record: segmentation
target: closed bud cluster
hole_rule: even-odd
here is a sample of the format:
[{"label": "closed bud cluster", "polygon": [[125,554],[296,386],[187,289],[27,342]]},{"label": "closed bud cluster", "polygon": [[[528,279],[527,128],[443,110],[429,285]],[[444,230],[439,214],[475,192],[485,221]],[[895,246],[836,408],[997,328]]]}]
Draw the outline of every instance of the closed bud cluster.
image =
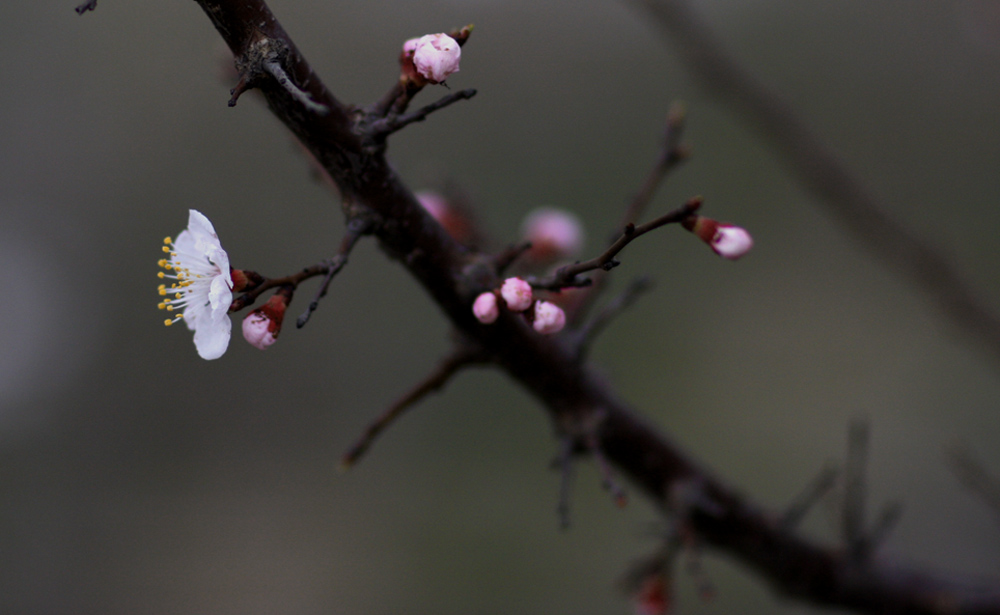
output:
[{"label": "closed bud cluster", "polygon": [[746,254],[753,246],[753,240],[750,234],[743,228],[733,225],[719,222],[710,218],[694,215],[683,222],[683,226],[704,241],[717,254],[729,260],[736,260]]},{"label": "closed bud cluster", "polygon": [[479,295],[473,303],[473,313],[478,320],[484,324],[491,324],[497,320],[502,301],[503,306],[513,312],[525,313],[526,319],[530,321],[534,330],[543,335],[550,335],[562,330],[566,323],[566,315],[562,308],[548,301],[535,300],[529,283],[516,277],[506,279],[498,291],[485,292]]},{"label": "closed bud cluster", "polygon": [[279,291],[268,300],[264,305],[250,313],[244,320],[242,326],[244,338],[252,345],[259,349],[263,350],[275,343],[280,332],[284,316],[290,297],[290,293]]}]

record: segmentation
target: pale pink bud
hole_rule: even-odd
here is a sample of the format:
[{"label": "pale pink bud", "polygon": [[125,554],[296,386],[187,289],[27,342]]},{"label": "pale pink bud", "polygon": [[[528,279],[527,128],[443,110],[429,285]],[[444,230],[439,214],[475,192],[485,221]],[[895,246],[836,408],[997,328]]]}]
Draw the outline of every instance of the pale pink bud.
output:
[{"label": "pale pink bud", "polygon": [[533,327],[537,332],[544,335],[548,335],[556,333],[562,330],[566,323],[566,316],[563,310],[556,305],[547,301],[538,301],[535,305]]},{"label": "pale pink bud", "polygon": [[524,238],[532,243],[532,249],[525,255],[540,261],[549,261],[572,257],[581,250],[584,239],[584,233],[582,225],[577,217],[568,211],[552,208],[540,208],[529,214],[523,225]]},{"label": "pale pink bud", "polygon": [[732,260],[736,260],[748,252],[753,246],[753,240],[749,233],[744,229],[737,226],[720,224],[715,235],[710,244],[713,250],[722,257]]},{"label": "pale pink bud", "polygon": [[512,277],[505,280],[501,288],[501,295],[510,311],[521,312],[527,309],[531,306],[533,299],[532,290],[530,284],[523,280],[517,277]]},{"label": "pale pink bud", "polygon": [[271,297],[264,305],[250,313],[243,321],[242,326],[244,338],[252,345],[259,349],[264,350],[275,342],[280,332],[284,314],[289,300],[291,291],[282,290]]},{"label": "pale pink bud", "polygon": [[243,321],[242,327],[244,338],[252,345],[259,349],[263,350],[267,348],[275,342],[277,338],[275,334],[270,330],[274,322],[263,313],[258,311],[254,311],[247,316]]},{"label": "pale pink bud", "polygon": [[[445,34],[440,33],[422,36],[415,44],[413,54],[413,61],[418,73],[432,83],[441,83],[450,75],[459,71],[459,65],[461,54],[461,48],[456,40]],[[404,53],[408,52],[408,47],[411,43],[412,39],[404,44]]]},{"label": "pale pink bud", "polygon": [[499,312],[497,297],[493,292],[486,292],[479,295],[476,299],[473,305],[473,312],[476,318],[484,324],[491,324],[498,318]]},{"label": "pale pink bud", "polygon": [[753,239],[745,229],[734,225],[718,222],[712,219],[701,216],[692,216],[682,223],[684,227],[695,234],[706,243],[719,255],[730,260],[735,260],[746,254],[753,246]]}]

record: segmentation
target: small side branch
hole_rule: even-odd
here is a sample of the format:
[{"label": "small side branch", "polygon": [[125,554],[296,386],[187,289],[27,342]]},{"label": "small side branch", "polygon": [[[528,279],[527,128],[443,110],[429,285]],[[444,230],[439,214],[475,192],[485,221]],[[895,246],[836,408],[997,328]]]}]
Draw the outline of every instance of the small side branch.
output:
[{"label": "small side branch", "polygon": [[270,60],[263,63],[263,69],[274,77],[279,84],[297,101],[309,110],[318,115],[325,115],[329,112],[329,108],[312,100],[306,92],[297,87],[287,74],[278,61],[274,60]]},{"label": "small side branch", "polygon": [[347,264],[349,255],[353,248],[361,237],[371,232],[373,224],[365,219],[356,218],[348,223],[347,231],[344,236],[337,254],[328,261],[326,273],[324,280],[313,299],[304,313],[298,317],[296,324],[297,328],[302,328],[309,320],[313,312],[318,308],[319,302],[327,293],[330,284],[334,276]]},{"label": "small side branch", "polygon": [[625,290],[609,303],[595,316],[576,331],[576,348],[578,356],[583,357],[586,353],[590,345],[596,338],[616,317],[627,309],[637,300],[639,296],[651,289],[653,285],[649,277],[641,277],[633,281]]},{"label": "small side branch", "polygon": [[89,0],[81,4],[74,8],[76,12],[81,15],[88,11],[92,11],[96,9],[97,0]]},{"label": "small side branch", "polygon": [[945,452],[947,460],[952,470],[967,489],[982,499],[996,516],[996,520],[1000,523],[1000,480],[989,472],[965,445],[955,444],[948,447]]},{"label": "small side branch", "polygon": [[787,507],[779,519],[779,526],[787,531],[793,530],[816,504],[835,487],[839,473],[838,469],[828,465],[819,474]]},{"label": "small side branch", "polygon": [[429,114],[446,107],[458,101],[470,99],[478,92],[474,89],[465,89],[448,95],[416,111],[401,115],[391,115],[372,124],[372,132],[376,135],[384,137],[397,131],[414,122],[424,121]]},{"label": "small side branch", "polygon": [[480,349],[463,345],[443,360],[433,372],[390,406],[386,411],[367,427],[364,433],[342,458],[340,464],[342,470],[348,470],[365,454],[378,436],[401,416],[407,410],[431,393],[440,389],[456,374],[462,369],[475,364],[485,363],[488,359]]},{"label": "small side branch", "polygon": [[636,222],[640,217],[652,199],[656,191],[670,171],[691,156],[689,147],[680,143],[684,128],[685,108],[679,103],[675,103],[668,113],[662,147],[656,161],[639,190],[629,204],[622,221],[621,226]]},{"label": "small side branch", "polygon": [[641,236],[665,225],[682,222],[691,216],[701,207],[702,200],[699,196],[690,200],[683,206],[649,222],[637,226],[631,223],[626,225],[621,235],[604,253],[590,260],[562,267],[549,278],[541,280],[530,280],[534,288],[557,291],[563,288],[588,286],[589,280],[576,277],[580,274],[599,269],[609,271],[621,263],[614,258],[630,243]]}]

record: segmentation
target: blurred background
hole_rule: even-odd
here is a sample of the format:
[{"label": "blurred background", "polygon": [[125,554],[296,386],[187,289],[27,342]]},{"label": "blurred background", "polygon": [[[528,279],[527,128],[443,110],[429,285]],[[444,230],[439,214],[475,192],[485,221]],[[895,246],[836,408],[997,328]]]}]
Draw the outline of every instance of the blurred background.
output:
[{"label": "blurred background", "polygon": [[[0,612],[26,614],[630,613],[617,581],[630,562],[653,547],[661,527],[652,508],[637,497],[622,511],[609,501],[589,460],[579,464],[569,532],[558,529],[553,430],[536,401],[496,371],[469,371],[404,417],[351,473],[337,473],[336,462],[372,418],[429,371],[448,350],[448,325],[419,287],[369,241],[360,246],[305,330],[287,326],[278,344],[262,354],[236,335],[222,360],[202,361],[184,327],[163,328],[155,275],[163,236],[177,236],[193,207],[211,218],[235,266],[283,276],[332,254],[343,227],[338,201],[311,177],[296,144],[253,95],[228,108],[231,58],[195,2],[100,2],[96,11],[78,17],[68,1],[10,3],[0,26],[4,81],[0,101],[0,280],[6,289],[0,331]],[[871,421],[870,509],[901,500],[905,514],[880,554],[950,571],[1000,575],[1000,531],[996,517],[949,470],[942,447],[959,441],[1000,475],[1000,364],[940,317],[926,297],[877,262],[825,214],[750,131],[696,87],[648,19],[623,1],[549,3],[477,0],[335,2],[272,0],[271,8],[340,100],[367,104],[394,84],[399,46],[407,38],[474,22],[476,27],[451,88],[478,88],[479,94],[407,129],[391,140],[390,157],[415,190],[453,179],[473,197],[482,223],[500,243],[515,240],[523,215],[542,204],[570,208],[584,220],[594,254],[652,163],[670,102],[686,101],[694,156],[660,191],[650,217],[701,193],[708,215],[750,228],[757,247],[739,263],[724,262],[679,228],[667,228],[630,246],[614,274],[617,286],[648,273],[658,285],[604,335],[593,356],[623,396],[719,474],[767,506],[785,506],[826,462],[843,460],[850,421]],[[1000,80],[1000,4],[994,0],[700,0],[697,6],[741,63],[785,96],[907,226],[940,247],[1000,310]],[[741,565],[709,551],[703,559],[718,596],[705,605],[682,573],[677,582],[680,613],[812,613],[814,609],[782,600]],[[804,531],[826,540],[838,539],[834,502],[813,512]],[[290,311],[298,315],[316,289],[302,287]],[[440,88],[421,94],[422,105],[446,92]]]}]

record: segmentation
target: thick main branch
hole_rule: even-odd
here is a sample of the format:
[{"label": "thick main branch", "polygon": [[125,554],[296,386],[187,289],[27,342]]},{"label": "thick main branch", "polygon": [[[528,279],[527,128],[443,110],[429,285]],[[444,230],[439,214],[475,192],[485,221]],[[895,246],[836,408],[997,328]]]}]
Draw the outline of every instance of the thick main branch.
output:
[{"label": "thick main branch", "polygon": [[542,401],[558,426],[595,416],[601,417],[595,431],[601,451],[659,505],[666,508],[672,488],[682,482],[699,495],[691,503],[691,523],[703,540],[747,563],[783,592],[814,603],[853,608],[874,613],[1000,613],[1000,589],[996,585],[972,586],[922,572],[904,572],[898,567],[872,562],[848,562],[838,550],[806,541],[782,527],[777,518],[755,507],[705,470],[687,454],[618,399],[606,382],[560,339],[536,335],[521,317],[505,311],[494,325],[482,326],[469,309],[476,294],[501,285],[490,258],[461,247],[427,214],[386,162],[383,142],[357,129],[351,112],[326,90],[262,0],[198,0],[233,52],[242,71],[252,72],[260,58],[281,62],[283,70],[308,100],[329,110],[321,115],[280,83],[254,76],[272,111],[309,148],[341,189],[348,219],[369,219],[382,248],[419,280],[457,329],[490,353],[495,362]]}]

